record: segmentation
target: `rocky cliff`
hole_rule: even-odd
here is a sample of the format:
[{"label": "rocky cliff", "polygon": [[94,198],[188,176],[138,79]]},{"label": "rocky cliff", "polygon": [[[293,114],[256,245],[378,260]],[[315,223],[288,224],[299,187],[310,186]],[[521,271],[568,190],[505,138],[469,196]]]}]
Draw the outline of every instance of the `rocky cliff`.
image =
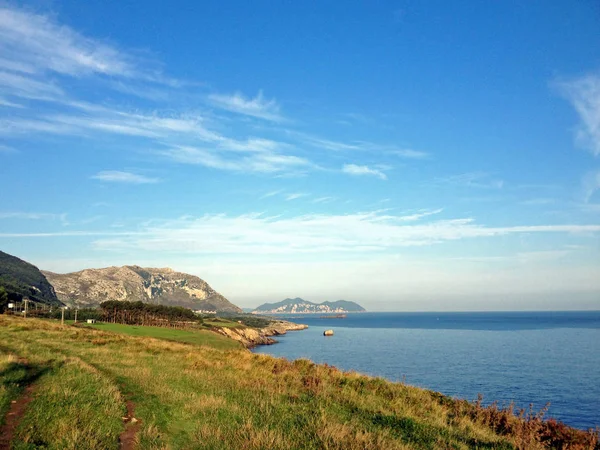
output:
[{"label": "rocky cliff", "polygon": [[88,307],[94,307],[107,300],[130,301],[139,301],[170,306],[180,306],[197,310],[231,312],[240,313],[241,309],[231,303],[223,296],[210,287],[207,283],[198,277],[188,274],[175,271],[169,268],[144,268],[137,266],[124,266],[99,269],[87,269],[79,272],[60,274],[44,271],[43,273],[54,288],[59,299],[69,306]]},{"label": "rocky cliff", "polygon": [[226,327],[217,327],[213,330],[239,342],[247,348],[252,348],[258,345],[270,345],[278,342],[270,336],[284,335],[289,331],[295,331],[307,329],[307,325],[294,323],[285,321],[273,321],[267,327],[260,329],[245,327],[236,328]]}]

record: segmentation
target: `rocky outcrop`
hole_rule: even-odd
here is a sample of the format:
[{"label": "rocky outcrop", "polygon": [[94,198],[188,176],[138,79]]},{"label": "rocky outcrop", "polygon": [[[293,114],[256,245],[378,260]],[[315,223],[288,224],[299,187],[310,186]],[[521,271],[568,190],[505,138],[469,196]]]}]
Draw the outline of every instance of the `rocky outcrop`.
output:
[{"label": "rocky outcrop", "polygon": [[273,335],[282,334],[286,334],[287,331],[297,331],[307,329],[309,325],[295,323],[281,320],[273,320],[269,326],[262,330],[268,333],[269,332],[273,332]]},{"label": "rocky outcrop", "polygon": [[303,330],[309,327],[307,325],[278,320],[273,322],[267,327],[260,329],[244,327],[233,328],[229,327],[218,327],[213,330],[239,342],[247,348],[252,348],[258,345],[270,345],[278,342],[270,336],[284,335],[289,331]]},{"label": "rocky outcrop", "polygon": [[107,300],[128,301],[139,301],[170,306],[181,306],[196,310],[211,310],[215,309],[220,312],[233,312],[238,313],[242,310],[231,303],[203,280],[193,275],[175,271],[169,268],[144,268],[137,266],[124,266],[98,269],[87,269],[79,272],[60,274],[44,271],[44,275],[53,286],[59,299],[70,307],[94,307]]},{"label": "rocky outcrop", "polygon": [[215,331],[239,342],[246,348],[252,348],[258,345],[270,345],[278,342],[262,333],[262,330],[251,328],[241,328],[219,327],[214,329]]}]

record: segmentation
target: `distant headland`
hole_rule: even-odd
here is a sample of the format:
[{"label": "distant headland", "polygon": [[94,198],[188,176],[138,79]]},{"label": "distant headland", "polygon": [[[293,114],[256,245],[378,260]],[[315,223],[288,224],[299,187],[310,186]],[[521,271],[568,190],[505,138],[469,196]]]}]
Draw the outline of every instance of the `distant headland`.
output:
[{"label": "distant headland", "polygon": [[304,314],[313,313],[338,313],[363,312],[367,311],[363,307],[356,303],[351,301],[341,300],[331,302],[327,301],[320,303],[315,303],[299,298],[288,298],[284,300],[276,303],[266,303],[259,306],[251,312],[254,314],[281,314],[300,313]]}]

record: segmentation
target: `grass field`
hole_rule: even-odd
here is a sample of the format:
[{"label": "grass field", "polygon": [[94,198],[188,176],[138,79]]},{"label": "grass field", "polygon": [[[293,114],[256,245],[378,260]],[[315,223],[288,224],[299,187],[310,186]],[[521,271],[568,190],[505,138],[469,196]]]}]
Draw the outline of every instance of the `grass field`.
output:
[{"label": "grass field", "polygon": [[85,323],[77,325],[97,329],[102,331],[118,333],[132,336],[149,337],[184,343],[199,345],[204,345],[223,350],[240,349],[241,345],[238,342],[213,332],[206,330],[185,330],[170,328],[143,326],[126,325],[110,323],[102,323],[90,324]]},{"label": "grass field", "polygon": [[[513,416],[499,416],[503,421],[493,421],[494,411],[454,400],[429,391],[353,373],[344,373],[334,368],[301,360],[291,362],[241,350],[223,350],[205,345],[187,344],[146,337],[107,332],[89,327],[62,326],[47,321],[0,316],[0,385],[7,387],[0,394],[0,408],[17,396],[28,373],[36,372],[40,375],[34,382],[35,396],[16,432],[15,448],[89,449],[96,448],[117,449],[127,399],[135,404],[135,417],[142,422],[136,438],[141,449],[479,449],[544,448],[530,425]],[[27,361],[28,367],[6,368],[18,361]]]},{"label": "grass field", "polygon": [[204,325],[207,326],[235,328],[240,328],[245,326],[241,324],[240,323],[222,318],[207,318],[205,319],[204,320]]}]

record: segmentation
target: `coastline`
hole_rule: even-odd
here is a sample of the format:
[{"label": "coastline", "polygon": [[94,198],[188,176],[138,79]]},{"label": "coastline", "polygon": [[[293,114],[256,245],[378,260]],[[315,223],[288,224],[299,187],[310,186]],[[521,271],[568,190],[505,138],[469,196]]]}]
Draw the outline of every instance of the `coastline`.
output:
[{"label": "coastline", "polygon": [[291,322],[283,320],[273,320],[268,326],[260,329],[252,328],[241,328],[219,327],[214,327],[214,331],[225,336],[241,343],[245,348],[250,349],[260,345],[271,345],[279,342],[271,336],[285,335],[289,331],[299,331],[307,329],[308,325]]},{"label": "coastline", "polygon": [[[140,447],[199,448],[307,448],[353,449],[492,448],[506,449],[529,448],[555,448],[594,449],[598,439],[598,431],[581,431],[533,412],[523,416],[517,411],[452,398],[430,389],[420,388],[301,359],[292,361],[236,349],[223,350],[204,343],[198,346],[188,343],[109,332],[86,327],[72,327],[49,321],[0,316],[0,335],[5,343],[3,364],[14,364],[18,357],[50,367],[45,379],[31,380],[41,399],[30,404],[33,411],[48,412],[47,404],[59,397],[60,404],[78,406],[51,411],[52,422],[39,432],[37,426],[26,429],[36,433],[33,438],[49,447],[63,448],[53,426],[56,422],[79,443],[109,439],[109,443],[94,448],[117,448],[119,434],[124,428],[123,407],[129,391],[137,393],[128,409],[139,424]],[[86,401],[105,402],[82,415],[78,412]],[[32,434],[15,436],[16,442],[32,441]],[[19,392],[15,391],[5,401],[18,400]],[[69,389],[54,389],[55,385],[69,383]],[[96,392],[108,392],[114,396],[98,396]],[[123,382],[117,385],[114,380],[115,373]],[[82,422],[88,434],[81,435]],[[157,413],[165,420],[156,421]]]},{"label": "coastline", "polygon": [[[515,312],[475,313],[372,313],[350,316],[344,320],[319,320],[315,317],[305,321],[310,327],[306,332],[281,339],[280,345],[271,348],[257,347],[252,352],[293,360],[305,358],[321,364],[326,363],[345,371],[354,371],[398,382],[403,381],[457,398],[476,399],[479,393],[484,394],[486,403],[496,400],[501,404],[507,405],[514,401],[518,408],[527,408],[531,402],[538,409],[550,402],[549,416],[582,430],[600,425],[597,406],[600,396],[596,367],[600,362],[598,340],[600,313],[580,313],[527,313]],[[323,338],[322,331],[333,328],[336,336],[329,339]]]}]

